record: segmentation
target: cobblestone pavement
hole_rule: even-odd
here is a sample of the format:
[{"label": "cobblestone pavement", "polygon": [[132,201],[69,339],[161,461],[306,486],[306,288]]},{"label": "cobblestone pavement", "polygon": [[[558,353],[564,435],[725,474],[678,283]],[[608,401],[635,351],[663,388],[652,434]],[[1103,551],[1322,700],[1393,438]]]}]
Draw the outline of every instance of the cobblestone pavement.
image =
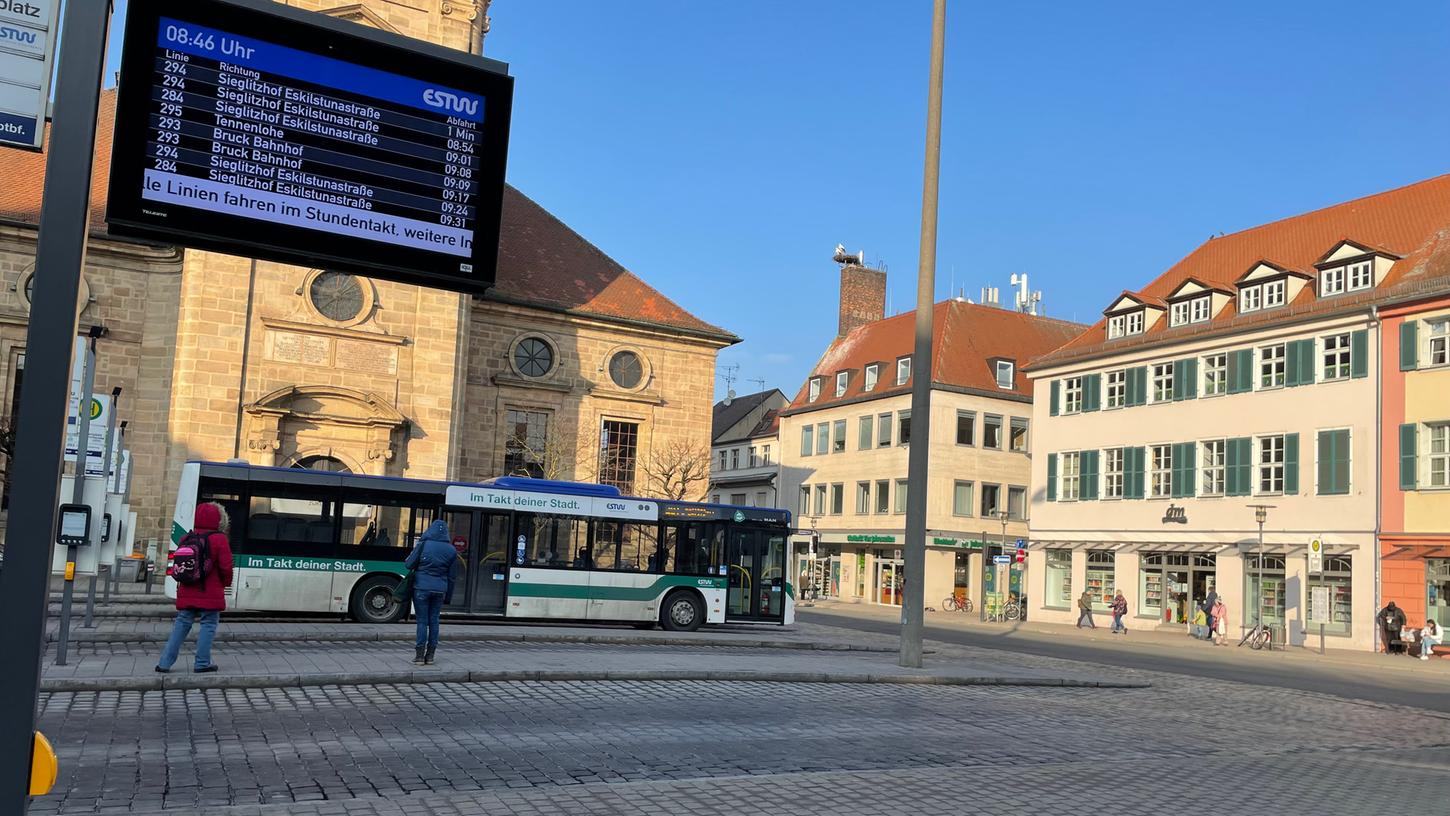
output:
[{"label": "cobblestone pavement", "polygon": [[804,685],[759,683],[499,683],[192,691],[67,693],[43,697],[42,728],[58,746],[64,772],[56,794],[36,800],[34,813],[147,812],[159,810],[216,813],[229,804],[259,814],[584,813],[876,813],[914,808],[949,813],[1077,812],[1100,806],[1125,814],[1212,807],[1214,813],[1441,813],[1450,795],[1450,718],[1411,709],[1234,683],[1163,675],[1146,690]]}]

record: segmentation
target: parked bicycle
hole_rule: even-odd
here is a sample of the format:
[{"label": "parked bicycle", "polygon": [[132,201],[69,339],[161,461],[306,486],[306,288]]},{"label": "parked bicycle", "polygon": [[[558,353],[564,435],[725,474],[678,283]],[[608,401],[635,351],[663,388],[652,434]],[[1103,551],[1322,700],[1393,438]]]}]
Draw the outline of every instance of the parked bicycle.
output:
[{"label": "parked bicycle", "polygon": [[945,612],[958,611],[966,613],[973,611],[973,604],[970,598],[962,597],[960,598],[953,594],[942,601],[942,607]]},{"label": "parked bicycle", "polygon": [[1021,620],[1021,608],[1014,600],[1003,603],[993,601],[988,604],[986,617],[988,622],[1004,622]]},{"label": "parked bicycle", "polygon": [[1252,650],[1260,650],[1271,646],[1271,633],[1268,627],[1261,622],[1258,623],[1245,634],[1238,645],[1241,647],[1247,643]]}]

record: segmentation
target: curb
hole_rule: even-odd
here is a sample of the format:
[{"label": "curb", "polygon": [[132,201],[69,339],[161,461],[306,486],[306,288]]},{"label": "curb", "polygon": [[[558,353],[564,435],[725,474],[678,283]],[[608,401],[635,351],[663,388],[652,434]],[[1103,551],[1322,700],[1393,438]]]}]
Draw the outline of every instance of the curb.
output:
[{"label": "curb", "polygon": [[43,693],[281,688],[329,686],[502,682],[676,682],[705,681],[875,685],[992,686],[1113,689],[1140,689],[1152,687],[1149,682],[1123,681],[1100,681],[1057,678],[870,674],[836,674],[809,672],[777,672],[670,670],[606,671],[506,670],[453,670],[413,671],[402,670],[360,673],[285,674],[260,676],[159,675],[152,677],[90,678],[42,678],[39,690]]},{"label": "curb", "polygon": [[[675,638],[660,636],[534,634],[495,632],[462,632],[446,634],[445,640],[459,642],[490,642],[557,644],[716,647],[754,649],[779,649],[809,651],[894,653],[898,650],[893,647],[810,641],[750,640],[715,640],[700,638]],[[222,631],[217,634],[215,642],[248,643],[320,642],[370,643],[375,642],[411,642],[416,638],[413,632],[259,633]],[[165,643],[169,636],[161,633],[100,632],[87,634],[73,632],[69,641],[72,645],[116,643]],[[46,632],[46,643],[56,642],[56,632]]]}]

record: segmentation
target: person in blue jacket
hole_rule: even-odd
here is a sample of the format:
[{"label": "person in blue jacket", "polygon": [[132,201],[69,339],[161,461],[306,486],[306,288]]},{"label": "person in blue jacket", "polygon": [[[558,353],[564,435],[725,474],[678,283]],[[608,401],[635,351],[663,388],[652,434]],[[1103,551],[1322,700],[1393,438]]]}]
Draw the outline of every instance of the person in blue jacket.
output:
[{"label": "person in blue jacket", "polygon": [[433,665],[439,634],[441,609],[451,596],[461,564],[458,554],[453,546],[447,524],[440,519],[434,521],[420,538],[418,543],[404,563],[414,574],[413,602],[416,619],[415,665]]}]

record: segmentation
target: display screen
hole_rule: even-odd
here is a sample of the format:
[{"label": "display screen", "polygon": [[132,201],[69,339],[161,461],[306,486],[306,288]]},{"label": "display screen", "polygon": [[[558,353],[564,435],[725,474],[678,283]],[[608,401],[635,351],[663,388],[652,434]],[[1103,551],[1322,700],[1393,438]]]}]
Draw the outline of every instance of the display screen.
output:
[{"label": "display screen", "polygon": [[83,511],[62,511],[60,522],[60,536],[64,539],[84,539],[87,535],[87,526],[89,515]]},{"label": "display screen", "polygon": [[389,36],[386,47],[339,27],[353,25],[288,10],[287,16],[216,0],[165,1],[134,6],[127,27],[108,216],[115,232],[170,232],[181,239],[174,242],[307,265],[351,268],[372,275],[478,291],[493,283],[512,80],[503,73],[437,56],[434,48]]}]

